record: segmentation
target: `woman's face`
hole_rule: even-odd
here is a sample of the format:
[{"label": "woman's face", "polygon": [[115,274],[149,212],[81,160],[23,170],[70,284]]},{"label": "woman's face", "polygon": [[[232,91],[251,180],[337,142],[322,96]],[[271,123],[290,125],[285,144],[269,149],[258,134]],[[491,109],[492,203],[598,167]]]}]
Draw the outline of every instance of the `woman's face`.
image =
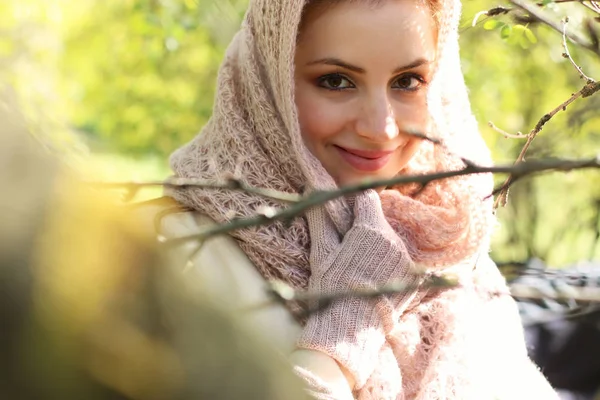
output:
[{"label": "woman's face", "polygon": [[305,144],[339,185],[345,185],[368,178],[392,178],[408,163],[417,150],[421,141],[409,132],[427,133],[429,120],[426,101],[427,89],[436,55],[436,26],[428,8],[415,0],[389,0],[374,8],[366,2],[342,2],[307,14],[301,28],[295,59],[295,96],[302,136]]}]

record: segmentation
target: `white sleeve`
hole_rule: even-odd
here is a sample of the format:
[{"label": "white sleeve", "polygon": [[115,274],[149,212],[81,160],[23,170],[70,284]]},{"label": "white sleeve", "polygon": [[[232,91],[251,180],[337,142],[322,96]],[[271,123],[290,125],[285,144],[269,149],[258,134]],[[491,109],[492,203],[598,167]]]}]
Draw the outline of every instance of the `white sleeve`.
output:
[{"label": "white sleeve", "polygon": [[[239,320],[250,330],[291,361],[295,366],[295,373],[301,377],[308,386],[308,391],[314,399],[324,395],[328,390],[332,389],[331,397],[339,400],[352,398],[346,379],[336,362],[324,354],[308,351],[296,350],[296,342],[302,328],[283,305],[274,301],[268,294],[266,282],[232,237],[227,234],[209,239],[200,249],[198,240],[190,240],[170,249],[171,264],[185,272],[205,295],[229,311],[239,316]],[[178,238],[199,232],[202,227],[215,223],[208,218],[192,211],[165,216],[161,224],[161,233],[168,239]]]},{"label": "white sleeve", "polygon": [[[169,252],[171,263],[197,282],[199,288],[211,299],[239,317],[242,322],[282,353],[288,356],[294,350],[296,341],[301,329],[287,308],[273,300],[268,294],[266,282],[232,237],[227,234],[209,239],[200,248],[198,240],[193,240],[174,246]],[[193,212],[173,213],[163,218],[160,232],[168,239],[192,235],[200,231],[201,227],[214,223],[209,218]]]}]

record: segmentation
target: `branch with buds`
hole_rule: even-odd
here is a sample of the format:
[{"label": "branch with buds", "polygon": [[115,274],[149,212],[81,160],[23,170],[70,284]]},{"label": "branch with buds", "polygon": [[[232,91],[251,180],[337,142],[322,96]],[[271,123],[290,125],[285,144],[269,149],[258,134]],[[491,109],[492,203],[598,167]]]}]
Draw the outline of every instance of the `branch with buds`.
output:
[{"label": "branch with buds", "polygon": [[[176,179],[154,182],[108,182],[92,183],[92,185],[103,188],[119,189],[128,191],[132,188],[137,191],[144,187],[160,185],[170,187],[215,189],[244,190],[261,195],[266,198],[287,204],[281,208],[270,208],[257,211],[256,215],[236,219],[228,223],[216,225],[210,225],[195,234],[174,239],[162,240],[165,244],[178,244],[192,240],[198,240],[203,241],[213,236],[225,234],[238,229],[268,224],[274,221],[283,221],[302,216],[305,211],[313,207],[320,206],[331,200],[370,189],[413,183],[424,185],[437,180],[473,174],[489,173],[496,174],[509,174],[512,178],[510,184],[524,177],[545,172],[578,170],[583,169],[600,169],[600,155],[587,159],[548,159],[521,161],[512,165],[496,166],[479,166],[465,159],[463,169],[419,175],[404,175],[388,179],[376,180],[368,180],[357,184],[345,186],[335,190],[314,192],[305,196],[251,187],[235,179],[220,182],[212,181],[185,179]],[[506,188],[505,184],[491,192],[491,196]]]},{"label": "branch with buds", "polygon": [[[569,105],[579,98],[584,98],[589,97],[600,91],[600,82],[596,81],[584,73],[582,69],[573,59],[568,48],[567,39],[568,39],[582,47],[592,51],[600,56],[600,48],[598,43],[594,42],[593,38],[596,37],[593,30],[589,32],[592,39],[592,43],[588,43],[583,39],[573,35],[569,35],[567,31],[568,16],[562,22],[562,27],[558,26],[555,22],[548,18],[531,4],[518,0],[509,0],[512,4],[525,11],[534,19],[547,25],[556,30],[562,34],[562,42],[564,51],[562,56],[570,61],[578,73],[580,77],[586,81],[583,87],[578,91],[572,94],[569,98],[541,117],[535,126],[527,135],[523,135],[520,131],[517,135],[509,133],[497,127],[491,121],[487,124],[493,129],[508,138],[526,138],[526,141],[516,161],[517,164],[523,161],[528,150],[534,140],[548,121],[561,111],[565,111]],[[505,206],[507,201],[509,188],[517,177],[511,174],[506,180],[499,191],[494,206]],[[512,9],[500,7],[498,12],[498,8],[489,10],[483,14],[489,16],[509,13]],[[592,11],[600,14],[600,9],[594,1],[589,5],[582,1],[577,0],[583,5],[591,7]],[[562,2],[572,1],[570,0],[558,0]]]}]

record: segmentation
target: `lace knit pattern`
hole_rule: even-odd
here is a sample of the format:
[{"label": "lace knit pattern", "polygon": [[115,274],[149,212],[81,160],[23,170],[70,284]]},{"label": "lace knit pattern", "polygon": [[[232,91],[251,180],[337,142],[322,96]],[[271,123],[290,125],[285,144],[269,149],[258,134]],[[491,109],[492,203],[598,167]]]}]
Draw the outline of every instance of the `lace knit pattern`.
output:
[{"label": "lace knit pattern", "polygon": [[[300,0],[253,0],[250,4],[241,29],[230,44],[219,74],[218,87],[212,118],[197,137],[172,155],[171,165],[176,175],[187,178],[218,179],[236,177],[251,185],[292,193],[301,193],[308,188],[331,189],[337,187],[333,180],[302,143],[293,95],[293,60],[298,26],[304,3]],[[482,200],[492,191],[492,178],[488,174],[450,179],[433,182],[413,196],[414,188],[400,187],[382,192],[382,203],[390,223],[404,240],[415,263],[433,266],[449,266],[474,253],[489,232],[493,219],[489,201]],[[489,151],[480,136],[471,112],[458,57],[457,30],[460,2],[451,0],[444,0],[440,18],[439,55],[437,70],[430,84],[430,111],[434,128],[428,135],[443,140],[445,147],[426,142],[402,174],[422,173],[460,168],[463,164],[459,156],[481,163],[490,163]],[[279,223],[236,231],[232,234],[265,277],[283,279],[298,288],[306,287],[309,274],[308,251],[310,241],[306,221],[300,217],[288,224]],[[171,195],[180,202],[204,213],[220,223],[252,215],[265,206],[278,207],[282,205],[257,196],[239,192],[195,189],[172,190]],[[352,216],[348,206],[343,199],[329,203],[327,207],[342,235],[350,227]]]},{"label": "lace knit pattern", "polygon": [[395,399],[400,400],[439,400],[443,399],[494,400],[558,399],[556,394],[539,370],[527,356],[521,324],[516,306],[497,268],[490,261],[479,264],[473,276],[461,278],[461,289],[425,294],[410,311],[403,314],[395,330],[387,339],[395,357],[396,364],[381,364],[357,397],[361,400]]},{"label": "lace knit pattern", "polygon": [[[293,62],[298,28],[304,5],[304,0],[251,0],[243,25],[232,41],[220,69],[213,115],[199,135],[172,155],[171,166],[178,177],[217,180],[235,177],[249,185],[291,193],[303,193],[307,190],[336,188],[336,184],[302,143],[293,94]],[[395,332],[381,351],[376,371],[357,395],[360,399],[485,399],[493,397],[471,397],[473,385],[489,384],[490,378],[475,383],[469,373],[462,374],[466,364],[487,367],[497,361],[481,360],[477,351],[469,352],[474,335],[466,335],[483,303],[477,290],[451,291],[426,297],[401,319]],[[492,190],[492,176],[483,174],[436,181],[417,192],[414,187],[397,187],[383,191],[380,195],[386,218],[392,227],[405,241],[408,252],[415,263],[433,268],[446,268],[472,258],[487,242],[494,222],[490,201],[484,199]],[[429,106],[433,129],[426,134],[442,141],[443,147],[426,141],[402,174],[413,174],[462,168],[461,156],[480,164],[490,164],[489,151],[480,136],[471,110],[460,66],[457,31],[460,12],[460,0],[440,0],[442,4],[439,20],[438,58],[434,77],[429,85]],[[265,279],[281,279],[297,289],[306,289],[310,274],[309,259],[310,239],[306,219],[299,217],[291,221],[237,230],[231,234]],[[278,208],[282,205],[256,195],[235,191],[182,188],[168,192],[178,201],[221,223],[253,215],[266,206]],[[327,203],[327,209],[341,236],[347,232],[352,222],[352,211],[344,199]],[[497,338],[498,332],[489,342],[503,350],[512,347],[524,350],[522,337]],[[511,317],[512,308],[509,298],[499,318],[508,314],[507,331],[520,333],[518,321]],[[490,282],[503,288],[503,278],[496,276]],[[492,356],[508,358],[509,351],[499,351]],[[553,398],[536,396],[527,397],[497,397],[502,399],[535,398]],[[470,278],[472,267],[460,269]],[[526,387],[539,385],[530,381]]]}]

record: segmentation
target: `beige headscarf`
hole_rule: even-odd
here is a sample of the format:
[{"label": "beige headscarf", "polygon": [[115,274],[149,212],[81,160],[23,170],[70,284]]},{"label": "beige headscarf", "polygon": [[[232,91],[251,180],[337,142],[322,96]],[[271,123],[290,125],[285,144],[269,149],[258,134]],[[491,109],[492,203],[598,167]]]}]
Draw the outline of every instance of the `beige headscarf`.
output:
[{"label": "beige headscarf", "polygon": [[[293,65],[298,29],[305,0],[251,0],[242,26],[229,47],[219,73],[217,94],[212,118],[197,137],[172,155],[171,164],[176,175],[185,178],[210,179],[239,178],[249,185],[291,193],[301,193],[308,188],[333,189],[337,185],[302,142],[294,99],[294,76]],[[492,180],[490,175],[471,176],[433,182],[413,196],[409,187],[387,189],[380,194],[389,223],[406,241],[409,251],[415,262],[426,266],[441,267],[452,265],[474,254],[487,240],[493,220],[490,202],[483,199],[492,191]],[[460,12],[460,0],[441,0],[438,42],[438,66],[430,85],[429,106],[434,129],[427,135],[443,140],[444,147],[426,141],[402,174],[412,174],[462,168],[461,157],[480,163],[489,163],[489,152],[478,132],[476,121],[472,115],[459,61],[457,30]],[[310,240],[306,219],[298,218],[288,223],[277,222],[270,225],[237,230],[231,234],[264,277],[282,279],[297,288],[305,288],[310,274],[308,259]],[[256,195],[234,191],[185,188],[171,191],[170,195],[183,204],[207,215],[219,223],[254,215],[264,206],[279,207],[283,206]],[[352,216],[346,202],[342,199],[328,203],[327,207],[342,235],[350,227]]]}]

